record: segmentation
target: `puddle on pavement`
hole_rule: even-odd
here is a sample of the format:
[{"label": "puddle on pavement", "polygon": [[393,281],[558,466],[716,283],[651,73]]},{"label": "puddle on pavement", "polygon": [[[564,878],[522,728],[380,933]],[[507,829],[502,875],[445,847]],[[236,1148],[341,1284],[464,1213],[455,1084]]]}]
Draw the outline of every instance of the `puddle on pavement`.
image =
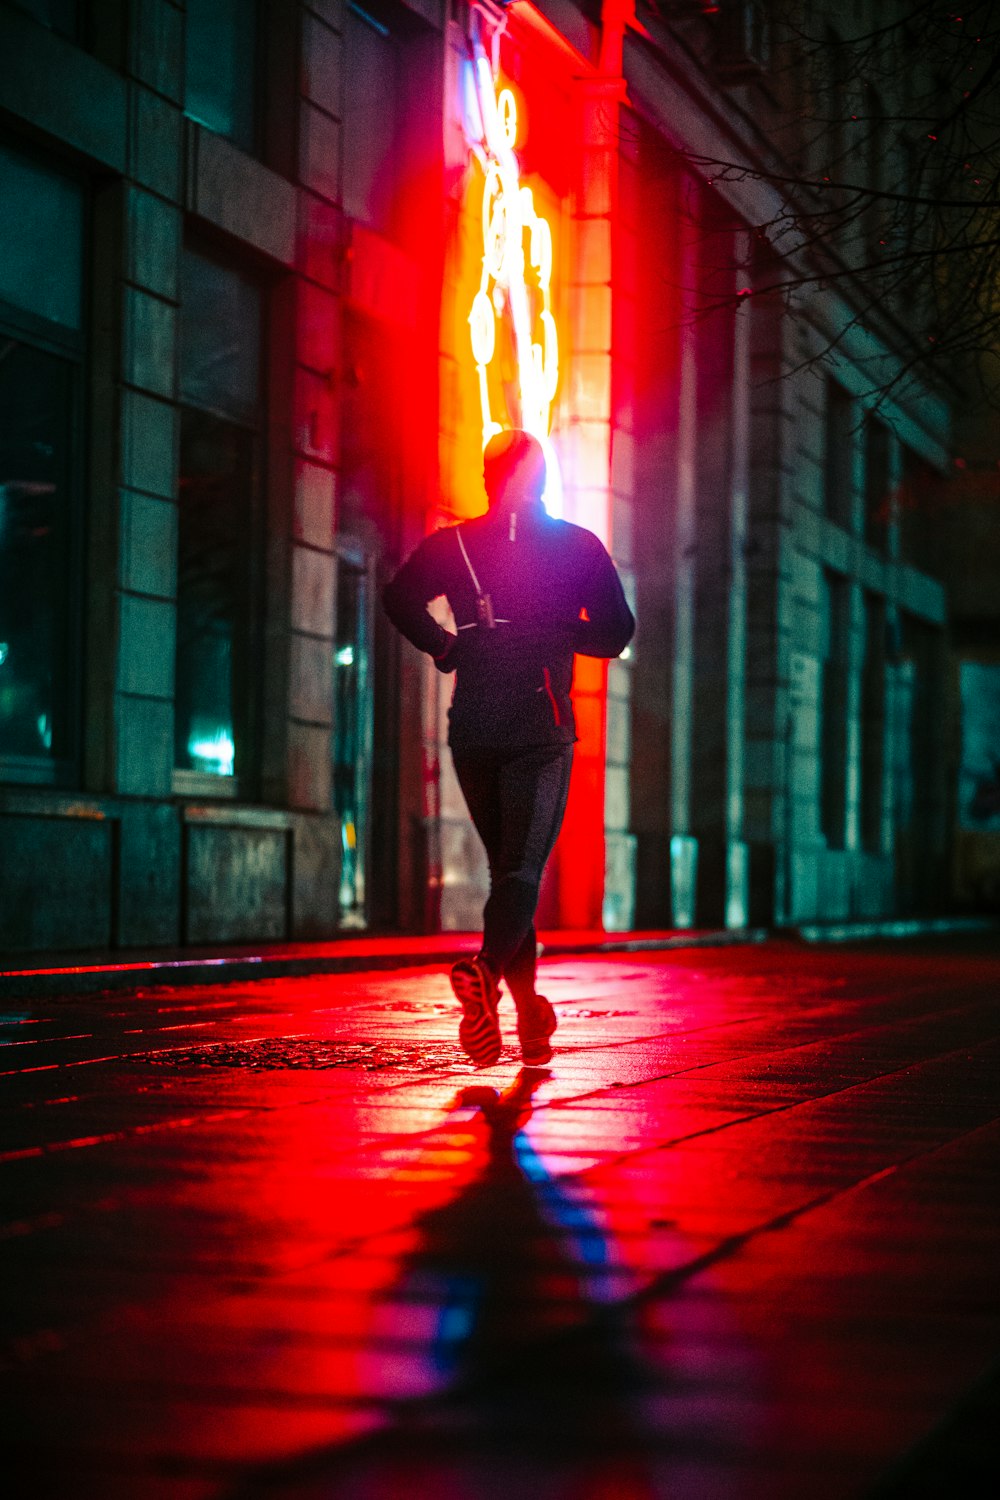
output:
[{"label": "puddle on pavement", "polygon": [[[423,1072],[443,1069],[468,1071],[469,1063],[456,1043],[432,1042],[416,1044],[375,1042],[333,1042],[322,1039],[290,1039],[277,1037],[238,1043],[214,1043],[135,1055],[132,1061],[175,1070],[205,1067],[263,1071],[293,1069],[318,1070],[343,1068],[370,1071]],[[514,1048],[505,1048],[501,1061],[516,1057]]]}]

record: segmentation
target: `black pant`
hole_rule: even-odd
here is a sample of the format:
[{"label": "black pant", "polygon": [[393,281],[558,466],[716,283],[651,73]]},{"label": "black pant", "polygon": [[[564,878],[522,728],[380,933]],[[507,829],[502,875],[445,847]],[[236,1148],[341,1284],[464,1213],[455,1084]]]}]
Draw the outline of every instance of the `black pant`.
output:
[{"label": "black pant", "polygon": [[542,873],[561,826],[568,791],[573,752],[573,744],[504,751],[453,749],[454,765],[469,811],[486,851],[490,873],[490,895],[484,910],[483,955],[499,976],[505,977],[515,999],[535,993],[536,936],[533,924]]}]

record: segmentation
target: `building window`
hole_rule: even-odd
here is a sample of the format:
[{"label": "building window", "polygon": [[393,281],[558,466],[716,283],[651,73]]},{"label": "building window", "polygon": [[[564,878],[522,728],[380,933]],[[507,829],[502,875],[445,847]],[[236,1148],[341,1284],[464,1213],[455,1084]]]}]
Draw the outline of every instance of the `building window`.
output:
[{"label": "building window", "polygon": [[899,898],[901,910],[933,910],[939,903],[946,883],[945,862],[947,839],[946,757],[950,748],[941,730],[944,719],[945,646],[942,629],[923,619],[905,614],[901,616],[902,659],[897,668],[897,717],[894,729],[898,758],[893,777],[893,794],[896,829],[896,854]]},{"label": "building window", "polygon": [[257,145],[258,86],[257,73],[258,0],[187,0],[185,27],[185,113],[214,132],[224,135],[246,150],[253,151]]},{"label": "building window", "polygon": [[48,28],[75,41],[79,38],[81,5],[80,0],[14,0],[15,5]]},{"label": "building window", "polygon": [[864,619],[865,634],[861,690],[861,800],[860,817],[862,846],[871,853],[881,853],[883,848],[883,826],[886,719],[885,603],[880,597],[869,594],[865,596]]},{"label": "building window", "polygon": [[77,587],[79,531],[77,522],[78,426],[83,350],[83,259],[84,201],[81,186],[15,152],[0,147],[0,200],[4,205],[4,229],[0,241],[0,773],[7,780],[59,783],[75,780],[78,743],[79,628]]},{"label": "building window", "polygon": [[[1000,662],[965,659],[959,665],[961,709],[961,756],[958,778],[958,826],[965,832],[1000,834]],[[1000,871],[995,863],[987,863],[978,876],[983,886],[982,895],[986,896],[992,884],[1000,897]],[[977,877],[969,869],[967,876],[973,884]]]},{"label": "building window", "polygon": [[865,478],[865,541],[879,551],[885,551],[891,512],[889,449],[889,431],[883,423],[870,414],[866,414],[864,428]]},{"label": "building window", "polygon": [[[399,209],[398,199],[402,145],[400,133],[404,83],[399,43],[387,26],[359,6],[348,3],[344,15],[345,38],[343,206],[346,214],[379,232],[391,237]],[[372,78],[381,81],[377,90],[371,86]]]},{"label": "building window", "polygon": [[251,771],[257,629],[256,537],[259,519],[259,479],[261,468],[261,291],[249,278],[190,249],[183,256],[181,324],[181,419],[178,557],[175,764],[182,777],[194,773],[213,778],[216,788],[236,790],[235,778]]},{"label": "building window", "polygon": [[353,927],[365,926],[368,907],[366,881],[370,852],[373,731],[372,660],[373,567],[359,548],[342,543],[338,560],[336,604],[336,635],[334,653],[334,729],[332,738],[334,806],[340,821],[342,842],[339,902],[341,925]]},{"label": "building window", "polygon": [[826,399],[823,490],[824,512],[832,520],[846,529],[851,529],[853,509],[853,477],[854,403],[849,393],[835,380],[828,378],[826,384]]},{"label": "building window", "polygon": [[899,499],[900,557],[903,562],[932,575],[940,574],[942,562],[942,522],[945,506],[945,479],[925,460],[910,449],[903,449],[903,473]]},{"label": "building window", "polygon": [[821,657],[822,661],[820,755],[821,829],[829,848],[844,848],[846,833],[848,633],[849,629],[849,584],[846,577],[824,569],[821,593]]}]

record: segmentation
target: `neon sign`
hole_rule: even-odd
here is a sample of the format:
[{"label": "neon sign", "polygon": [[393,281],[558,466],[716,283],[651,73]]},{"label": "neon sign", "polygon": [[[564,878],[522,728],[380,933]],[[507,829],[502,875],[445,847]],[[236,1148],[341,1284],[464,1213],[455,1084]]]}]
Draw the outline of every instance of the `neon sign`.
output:
[{"label": "neon sign", "polygon": [[[480,284],[469,313],[471,344],[477,373],[483,426],[483,446],[506,426],[520,426],[538,439],[545,451],[547,472],[545,498],[550,514],[561,512],[562,488],[557,458],[550,441],[551,408],[559,383],[558,335],[551,307],[553,241],[549,221],[536,210],[532,190],[520,183],[520,168],[514,151],[518,129],[517,101],[509,88],[498,89],[494,69],[487,57],[477,27],[472,40],[472,58],[464,73],[463,120],[469,146],[485,173],[482,204],[483,251]],[[515,365],[519,420],[511,420],[510,410],[494,410],[488,373],[498,351],[498,320],[508,327]]]}]

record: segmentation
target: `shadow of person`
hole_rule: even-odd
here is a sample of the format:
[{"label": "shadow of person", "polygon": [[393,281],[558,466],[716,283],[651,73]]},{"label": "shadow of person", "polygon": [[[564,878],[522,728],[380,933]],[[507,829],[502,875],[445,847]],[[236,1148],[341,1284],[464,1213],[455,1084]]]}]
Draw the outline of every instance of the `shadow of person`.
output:
[{"label": "shadow of person", "polygon": [[553,1500],[643,1500],[654,1495],[636,1403],[648,1381],[634,1348],[629,1313],[609,1297],[610,1247],[588,1204],[549,1172],[525,1133],[537,1090],[550,1073],[524,1069],[503,1093],[482,1084],[460,1090],[453,1107],[474,1110],[483,1168],[454,1198],[418,1218],[419,1244],[407,1259],[391,1295],[437,1309],[425,1351],[444,1387],[441,1395],[393,1402],[390,1422],[361,1440],[309,1453],[288,1464],[258,1471],[232,1500],[319,1500],[319,1496],[347,1500]]}]

